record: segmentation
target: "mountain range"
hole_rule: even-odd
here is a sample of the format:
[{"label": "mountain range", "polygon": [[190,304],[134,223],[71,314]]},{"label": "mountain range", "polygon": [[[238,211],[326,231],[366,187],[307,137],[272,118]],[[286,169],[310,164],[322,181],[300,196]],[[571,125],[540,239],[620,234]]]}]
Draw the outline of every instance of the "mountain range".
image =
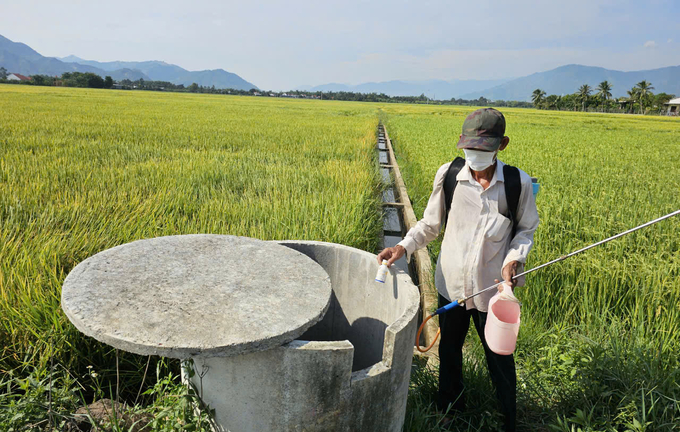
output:
[{"label": "mountain range", "polygon": [[139,79],[159,81],[166,81],[187,86],[196,83],[203,86],[244,90],[257,89],[255,85],[234,74],[221,69],[196,71],[189,71],[178,66],[160,61],[128,62],[123,61],[107,62],[101,62],[85,60],[74,56],[70,56],[60,59],[43,56],[25,44],[12,41],[0,35],[0,66],[4,67],[8,72],[30,75],[42,74],[47,75],[60,75],[66,72],[90,72],[95,73],[103,77],[109,75],[115,80],[129,79],[134,81]]},{"label": "mountain range", "polygon": [[457,98],[466,93],[485,90],[502,84],[511,80],[509,79],[503,79],[499,80],[452,80],[448,81],[442,80],[404,81],[397,80],[382,82],[372,82],[355,85],[349,85],[333,83],[316,86],[302,86],[297,90],[312,91],[337,92],[341,91],[365,93],[383,93],[392,96],[416,96],[423,94],[431,98],[443,100],[446,99]]},{"label": "mountain range", "polygon": [[537,88],[543,90],[548,94],[562,95],[575,93],[584,84],[588,84],[595,90],[599,83],[606,80],[613,86],[611,94],[615,97],[626,96],[626,92],[635,86],[638,82],[646,80],[654,85],[654,93],[664,92],[670,94],[680,95],[680,66],[665,67],[657,69],[626,72],[595,67],[572,64],[563,66],[544,72],[536,73],[509,81],[500,85],[480,91],[474,90],[464,94],[461,98],[468,99],[475,99],[482,97],[493,100],[507,100],[530,101],[532,92]]},{"label": "mountain range", "polygon": [[[613,86],[612,93],[615,97],[625,96],[626,92],[642,80],[651,81],[655,93],[665,92],[671,94],[680,95],[680,65],[650,70],[625,72],[596,67],[572,64],[514,79],[484,80],[438,80],[370,82],[356,85],[350,85],[333,83],[324,85],[299,87],[298,90],[317,91],[346,91],[366,93],[384,93],[391,96],[417,96],[424,93],[428,97],[443,100],[454,98],[475,99],[482,97],[492,100],[530,101],[532,92],[538,88],[549,94],[565,95],[575,93],[582,84],[589,84],[594,90],[600,82],[607,80]],[[12,41],[0,35],[0,65],[10,72],[26,75],[44,74],[49,75],[60,75],[65,72],[91,72],[103,76],[110,75],[116,82],[124,79],[166,81],[187,86],[193,83],[209,87],[249,90],[258,87],[235,74],[222,69],[195,71],[189,71],[179,66],[156,60],[136,62],[124,61],[101,62],[82,59],[72,55],[61,59],[43,56],[25,44]]]},{"label": "mountain range", "polygon": [[333,83],[316,86],[303,86],[298,90],[321,91],[350,91],[366,93],[384,93],[391,96],[416,96],[421,94],[441,100],[456,98],[472,100],[482,97],[492,100],[530,101],[532,93],[537,87],[549,94],[565,95],[575,93],[581,85],[588,84],[595,90],[598,84],[606,80],[613,86],[612,93],[614,97],[625,96],[627,91],[643,80],[651,81],[655,93],[665,92],[671,94],[680,95],[680,66],[667,67],[658,69],[627,72],[606,69],[601,67],[595,67],[572,64],[514,79],[496,80],[461,80],[445,81],[441,80],[372,82],[355,85],[349,85]]}]

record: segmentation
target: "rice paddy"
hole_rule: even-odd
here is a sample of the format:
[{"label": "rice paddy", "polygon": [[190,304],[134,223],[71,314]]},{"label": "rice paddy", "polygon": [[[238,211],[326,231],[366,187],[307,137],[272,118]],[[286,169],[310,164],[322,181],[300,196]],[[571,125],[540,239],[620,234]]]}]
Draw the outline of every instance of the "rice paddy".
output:
[{"label": "rice paddy", "polygon": [[[100,378],[115,365],[115,351],[78,333],[60,309],[60,288],[66,275],[77,263],[104,249],[138,239],[175,234],[207,233],[240,235],[264,239],[301,239],[331,241],[369,250],[377,249],[381,224],[379,200],[380,180],[375,168],[376,107],[362,104],[258,99],[252,98],[16,86],[0,86],[0,218],[0,368],[2,385],[9,373],[25,377],[23,368],[56,363],[91,384],[87,366],[93,366]],[[123,391],[136,395],[146,359],[126,354],[121,368],[125,378]]]},{"label": "rice paddy", "polygon": [[[26,415],[13,423],[22,426],[44,417],[48,370],[57,371],[65,402],[109,394],[115,377],[116,351],[79,334],[59,308],[60,286],[73,265],[102,250],[140,238],[192,233],[236,234],[265,239],[304,239],[330,241],[377,252],[381,226],[380,181],[374,148],[376,127],[380,118],[387,126],[417,215],[422,215],[437,167],[463,153],[454,148],[464,119],[472,108],[298,100],[227,96],[53,88],[0,85],[0,328],[0,412]],[[680,258],[678,236],[680,220],[669,220],[529,276],[526,288],[517,290],[524,306],[517,352],[519,421],[524,430],[678,430],[680,422],[680,334]],[[504,109],[511,143],[499,158],[539,178],[542,187],[537,200],[541,220],[528,268],[680,208],[680,121],[667,118]],[[159,361],[142,377],[147,359],[120,353],[121,394],[132,399],[144,388],[140,401],[164,413],[170,404],[158,395],[175,390],[177,366]],[[457,420],[455,430],[495,430],[499,422],[480,347],[472,334],[466,352],[471,411]],[[414,369],[405,431],[439,430],[441,416],[433,411],[437,372],[421,366]],[[0,429],[13,421],[0,413]],[[436,241],[430,248],[432,258],[439,252]]]},{"label": "rice paddy", "polygon": [[[680,221],[676,217],[527,276],[527,287],[516,290],[523,303],[523,323],[517,350],[521,421],[525,430],[540,430],[551,424],[557,430],[570,430],[571,425],[587,430],[677,430],[680,421],[678,380],[680,376],[677,353],[680,348],[680,241]],[[529,257],[528,269],[680,208],[680,123],[668,118],[504,109],[510,145],[498,158],[537,177],[542,186],[536,201],[542,222],[535,235],[535,246]],[[455,147],[465,117],[471,109],[424,106],[384,107],[384,114],[417,217],[421,216],[429,197],[435,172],[444,163],[464,154]],[[484,388],[475,378],[486,381],[483,354],[475,347],[476,335],[470,338],[470,381]],[[471,425],[458,430],[487,430],[481,412]],[[588,414],[590,419],[569,421],[564,418],[577,418],[577,410]],[[432,259],[436,259],[440,244],[434,241],[430,248]],[[486,408],[495,406],[493,397],[480,405]],[[643,429],[635,429],[636,420]]]}]

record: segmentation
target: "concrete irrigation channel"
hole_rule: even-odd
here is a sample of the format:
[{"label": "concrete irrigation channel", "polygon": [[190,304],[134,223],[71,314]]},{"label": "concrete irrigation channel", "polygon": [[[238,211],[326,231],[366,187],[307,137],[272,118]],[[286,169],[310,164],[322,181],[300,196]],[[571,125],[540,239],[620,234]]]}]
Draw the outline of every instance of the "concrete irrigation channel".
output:
[{"label": "concrete irrigation channel", "polygon": [[[412,207],[405,184],[396,159],[392,142],[384,125],[379,124],[377,134],[377,149],[382,179],[386,188],[383,194],[383,247],[392,247],[402,240],[407,231],[416,225],[417,219]],[[395,262],[396,266],[410,275],[412,279],[419,287],[421,299],[421,313],[419,317],[419,321],[437,307],[438,296],[431,279],[431,261],[426,248],[414,252],[412,261],[409,265],[403,257]],[[423,346],[429,346],[437,336],[438,325],[431,319],[426,325],[421,334],[421,340],[415,342]],[[438,340],[435,345],[428,356],[437,355]]]}]

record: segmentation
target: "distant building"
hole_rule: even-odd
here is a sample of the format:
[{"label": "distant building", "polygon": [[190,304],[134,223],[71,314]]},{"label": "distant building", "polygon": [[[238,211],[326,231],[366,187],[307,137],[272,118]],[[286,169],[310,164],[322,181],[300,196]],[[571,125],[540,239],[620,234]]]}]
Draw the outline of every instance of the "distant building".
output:
[{"label": "distant building", "polygon": [[8,75],[6,79],[9,81],[30,81],[31,79],[32,78],[19,74],[16,73],[12,73]]},{"label": "distant building", "polygon": [[667,107],[668,105],[667,115],[676,116],[680,115],[680,98],[675,98],[666,103]]},{"label": "distant building", "polygon": [[615,102],[619,105],[619,109],[625,112],[629,111],[630,109],[630,105],[634,103],[634,101],[625,98],[621,98]]}]

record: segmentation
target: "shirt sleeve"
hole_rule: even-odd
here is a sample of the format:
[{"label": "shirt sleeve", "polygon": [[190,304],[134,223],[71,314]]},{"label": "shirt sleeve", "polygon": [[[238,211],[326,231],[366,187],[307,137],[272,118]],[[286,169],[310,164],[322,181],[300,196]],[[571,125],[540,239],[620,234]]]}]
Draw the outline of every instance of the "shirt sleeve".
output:
[{"label": "shirt sleeve", "polygon": [[[511,241],[505,258],[503,264],[503,269],[510,261],[517,261],[521,264],[518,267],[518,273],[522,272],[528,255],[533,245],[533,236],[539,224],[539,219],[531,182],[531,178],[525,173],[521,172],[522,177],[520,198],[517,211],[517,223],[515,235]],[[516,281],[518,285],[524,285],[524,277]]]},{"label": "shirt sleeve", "polygon": [[407,253],[407,261],[410,261],[411,256],[414,251],[424,247],[439,235],[442,225],[442,221],[445,215],[446,210],[443,186],[446,174],[448,170],[450,162],[440,167],[435,176],[432,192],[422,218],[414,227],[409,230],[403,240],[397,244],[404,247]]}]

